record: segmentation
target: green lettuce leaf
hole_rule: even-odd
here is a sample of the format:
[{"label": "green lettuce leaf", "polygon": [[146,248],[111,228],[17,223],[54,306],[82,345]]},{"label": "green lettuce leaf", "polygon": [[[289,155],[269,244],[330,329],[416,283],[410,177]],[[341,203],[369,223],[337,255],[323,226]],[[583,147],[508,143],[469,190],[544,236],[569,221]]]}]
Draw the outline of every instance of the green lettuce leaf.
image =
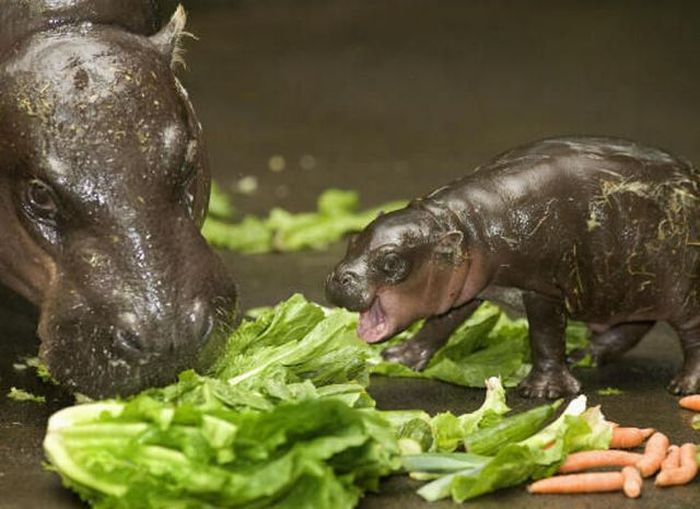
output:
[{"label": "green lettuce leaf", "polygon": [[288,507],[353,508],[364,490],[377,488],[378,477],[388,474],[397,467],[397,448],[389,426],[377,413],[354,409],[338,401],[316,400],[280,404],[268,411],[233,411],[224,407],[216,409],[182,404],[162,403],[143,395],[128,402],[95,403],[65,409],[51,417],[44,446],[52,468],[59,472],[65,484],[78,492],[82,498],[97,508],[139,508]]},{"label": "green lettuce leaf", "polygon": [[235,211],[230,198],[220,187],[215,181],[212,181],[208,208],[208,215],[219,218],[226,219],[233,217]]},{"label": "green lettuce leaf", "polygon": [[19,402],[23,402],[46,403],[46,397],[33,394],[25,390],[16,388],[17,387],[11,387],[11,388],[7,395],[7,398]]},{"label": "green lettuce leaf", "polygon": [[86,501],[98,508],[143,508],[284,507],[353,508],[364,491],[377,488],[380,477],[398,469],[398,442],[391,426],[374,407],[374,400],[365,392],[369,371],[366,361],[370,349],[355,336],[356,315],[342,310],[327,311],[297,294],[275,308],[262,311],[256,320],[244,322],[231,336],[220,360],[207,377],[188,371],[181,374],[178,382],[163,388],[150,389],[126,401],[104,401],[67,408],[52,416],[43,446],[52,469]]},{"label": "green lettuce leaf", "polygon": [[280,208],[273,208],[268,217],[264,219],[246,215],[240,222],[232,224],[222,220],[231,216],[221,212],[231,212],[220,204],[220,196],[213,194],[210,209],[212,216],[205,221],[202,232],[205,238],[214,246],[248,254],[278,251],[295,251],[307,249],[324,249],[330,244],[339,240],[347,233],[361,230],[377,217],[380,211],[390,211],[406,206],[406,201],[396,201],[362,211],[358,211],[359,197],[357,192],[329,189],[319,195],[316,212],[292,213]]},{"label": "green lettuce leaf", "polygon": [[[388,376],[434,379],[469,387],[483,387],[485,380],[498,375],[506,387],[516,386],[530,371],[528,336],[528,325],[526,319],[511,319],[494,304],[485,301],[450,337],[445,345],[437,351],[425,369],[419,372],[405,366],[384,361],[380,353],[387,348],[411,339],[420,327],[420,323],[386,343],[373,346],[374,355],[371,360],[373,373]],[[567,352],[586,347],[588,342],[589,332],[585,325],[573,322],[566,329]],[[580,366],[591,366],[590,358],[586,357],[575,365]]]},{"label": "green lettuce leaf", "polygon": [[417,493],[427,500],[434,501],[451,496],[455,501],[460,502],[506,487],[521,484],[530,479],[536,479],[552,475],[569,453],[587,449],[604,449],[608,447],[612,434],[612,427],[605,420],[598,407],[586,409],[586,400],[584,395],[573,400],[559,418],[526,440],[504,446],[496,455],[485,460],[474,461],[462,470],[457,462],[453,471],[436,479],[420,488]]}]

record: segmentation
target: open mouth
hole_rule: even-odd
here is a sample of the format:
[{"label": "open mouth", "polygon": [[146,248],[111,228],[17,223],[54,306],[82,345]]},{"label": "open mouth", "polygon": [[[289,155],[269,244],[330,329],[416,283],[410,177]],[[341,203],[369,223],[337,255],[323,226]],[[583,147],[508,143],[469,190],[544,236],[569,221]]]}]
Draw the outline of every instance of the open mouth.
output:
[{"label": "open mouth", "polygon": [[381,305],[379,297],[375,297],[371,305],[367,310],[360,312],[360,317],[357,328],[357,332],[361,339],[368,343],[374,343],[379,342],[387,338],[390,333],[390,329],[386,315]]}]

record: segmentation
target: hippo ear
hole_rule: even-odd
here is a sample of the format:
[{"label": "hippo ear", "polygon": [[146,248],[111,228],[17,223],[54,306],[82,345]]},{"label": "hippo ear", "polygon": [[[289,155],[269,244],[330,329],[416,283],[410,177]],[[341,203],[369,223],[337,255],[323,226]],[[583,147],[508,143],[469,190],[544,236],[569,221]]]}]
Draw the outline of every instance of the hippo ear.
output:
[{"label": "hippo ear", "polygon": [[158,32],[149,38],[159,51],[170,63],[172,69],[178,64],[186,67],[183,55],[184,51],[181,43],[182,37],[186,36],[195,37],[191,34],[184,31],[187,19],[187,15],[182,5],[179,5],[168,23]]},{"label": "hippo ear", "polygon": [[464,236],[461,231],[453,230],[442,235],[438,241],[436,246],[435,251],[440,257],[452,262],[456,262],[461,256],[463,251],[462,246]]}]

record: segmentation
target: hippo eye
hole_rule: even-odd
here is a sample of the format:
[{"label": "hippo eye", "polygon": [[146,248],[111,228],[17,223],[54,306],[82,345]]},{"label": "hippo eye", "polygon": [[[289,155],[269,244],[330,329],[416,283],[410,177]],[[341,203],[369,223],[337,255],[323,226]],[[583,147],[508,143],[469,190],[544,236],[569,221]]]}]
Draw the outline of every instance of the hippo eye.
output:
[{"label": "hippo eye", "polygon": [[57,215],[58,209],[54,193],[48,185],[40,180],[36,179],[32,179],[27,184],[24,197],[25,207],[32,216],[40,220],[44,220],[53,221]]},{"label": "hippo eye", "polygon": [[384,275],[393,281],[397,281],[403,278],[407,272],[408,266],[406,262],[402,257],[395,253],[387,253],[380,260],[379,268]]}]

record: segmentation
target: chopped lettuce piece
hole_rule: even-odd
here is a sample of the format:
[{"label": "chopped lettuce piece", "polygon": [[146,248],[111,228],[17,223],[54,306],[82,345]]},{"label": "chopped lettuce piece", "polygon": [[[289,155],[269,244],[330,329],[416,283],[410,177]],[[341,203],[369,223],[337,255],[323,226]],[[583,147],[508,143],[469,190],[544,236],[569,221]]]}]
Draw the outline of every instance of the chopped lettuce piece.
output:
[{"label": "chopped lettuce piece", "polygon": [[25,390],[16,388],[17,387],[12,387],[7,395],[8,398],[19,402],[23,402],[46,403],[46,397],[33,394]]},{"label": "chopped lettuce piece", "polygon": [[357,192],[334,189],[328,189],[318,197],[317,211],[305,213],[292,213],[280,208],[273,208],[268,217],[264,219],[246,215],[239,223],[230,224],[220,219],[230,217],[215,213],[205,221],[202,233],[213,246],[249,254],[277,251],[296,251],[306,249],[324,249],[330,244],[339,240],[347,233],[360,230],[376,218],[380,211],[390,211],[406,206],[406,201],[395,201],[363,211],[358,211],[359,199]]},{"label": "chopped lettuce piece", "polygon": [[203,226],[202,233],[209,243],[217,247],[247,254],[253,254],[264,253],[272,251],[272,232],[267,226],[266,221],[247,215],[243,220],[235,224],[230,224],[215,218],[207,218]]},{"label": "chopped lettuce piece", "polygon": [[606,388],[597,389],[596,394],[602,396],[613,396],[620,395],[624,393],[621,389],[612,387],[604,387]]},{"label": "chopped lettuce piece", "polygon": [[208,215],[219,218],[226,219],[233,217],[235,211],[230,198],[220,187],[215,181],[212,181],[209,202],[208,211]]},{"label": "chopped lettuce piece", "polygon": [[306,301],[302,296],[297,294],[275,308],[264,312],[253,322],[246,322],[233,333],[213,370],[214,377],[221,379],[227,379],[230,385],[242,387],[259,386],[262,382],[269,387],[271,383],[285,384],[309,380],[318,386],[322,385],[355,382],[367,386],[369,379],[368,358],[371,354],[369,347],[358,339],[355,330],[358,316],[341,309],[336,309],[326,312],[319,306]]},{"label": "chopped lettuce piece", "polygon": [[485,399],[481,406],[473,412],[457,416],[449,412],[439,414],[432,418],[430,422],[434,439],[431,451],[442,452],[449,452],[453,451],[463,444],[464,439],[486,423],[493,424],[510,410],[505,401],[505,390],[497,377],[490,377],[485,383],[487,389]]}]

